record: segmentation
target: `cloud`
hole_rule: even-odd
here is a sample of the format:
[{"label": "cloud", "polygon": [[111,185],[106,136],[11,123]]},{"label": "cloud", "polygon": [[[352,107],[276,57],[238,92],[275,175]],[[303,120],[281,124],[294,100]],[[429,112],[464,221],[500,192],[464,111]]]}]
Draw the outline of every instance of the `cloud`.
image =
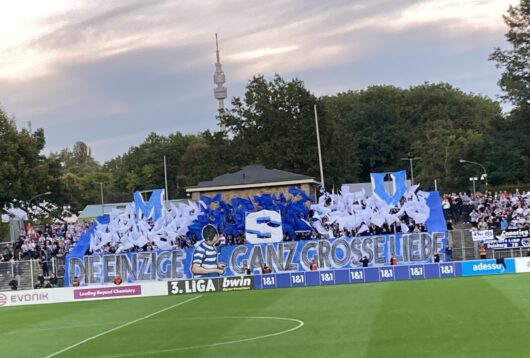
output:
[{"label": "cloud", "polygon": [[[228,40],[225,49],[237,60],[252,61],[266,54],[271,55],[276,59],[286,59],[294,49],[305,51],[321,47],[338,48],[343,46],[336,44],[336,38],[342,34],[370,27],[402,30],[412,26],[439,21],[448,21],[448,25],[460,24],[460,30],[465,32],[467,27],[497,28],[501,22],[500,15],[510,1],[486,1],[430,0],[422,1],[398,0],[390,2],[379,0],[366,0],[352,4],[351,1],[271,1],[266,4],[238,0],[225,2],[221,5],[210,1],[180,1],[158,0],[128,2],[124,5],[116,2],[90,1],[76,7],[70,5],[39,20],[35,37],[30,40],[4,50],[0,66],[0,77],[29,76],[41,76],[55,70],[59,70],[58,65],[66,61],[77,62],[94,60],[144,48],[179,45],[210,45],[213,31],[222,31],[221,37]],[[309,66],[322,64],[312,62]],[[285,70],[279,67],[278,72]]]},{"label": "cloud", "polygon": [[332,94],[338,90],[359,89],[371,84],[386,83],[407,86],[425,81],[447,81],[462,86],[464,90],[495,95],[498,72],[486,58],[493,47],[502,43],[504,28],[501,15],[513,0],[363,0],[359,1],[275,0],[264,2],[241,0],[223,1],[170,0],[113,2],[91,0],[82,2],[54,1],[47,7],[37,0],[30,9],[17,5],[7,6],[6,13],[13,19],[18,18],[23,26],[14,21],[0,22],[0,28],[17,34],[0,39],[0,101],[9,113],[15,113],[21,125],[31,120],[33,127],[45,127],[49,150],[57,150],[81,140],[94,144],[96,159],[105,160],[121,153],[140,141],[152,130],[165,135],[178,130],[186,133],[215,128],[216,103],[213,98],[214,33],[219,31],[222,63],[227,77],[228,96],[241,95],[247,80],[256,74],[294,76],[302,79],[318,94]]}]

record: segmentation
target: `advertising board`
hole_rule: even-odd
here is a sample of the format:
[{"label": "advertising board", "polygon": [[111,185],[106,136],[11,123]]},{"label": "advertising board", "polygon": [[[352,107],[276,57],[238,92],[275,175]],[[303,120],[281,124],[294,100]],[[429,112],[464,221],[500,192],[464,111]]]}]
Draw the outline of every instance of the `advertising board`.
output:
[{"label": "advertising board", "polygon": [[0,307],[5,307],[25,305],[57,303],[79,301],[99,300],[112,299],[131,297],[143,297],[167,295],[167,282],[146,282],[133,285],[127,285],[119,286],[111,285],[83,287],[56,288],[18,291],[10,291],[0,292]]},{"label": "advertising board", "polygon": [[256,275],[254,279],[254,289],[282,288],[325,285],[346,284],[357,284],[361,283],[424,279],[443,278],[461,276],[461,268],[459,262],[448,262],[444,263],[432,263],[408,265],[387,266],[330,270],[312,271],[308,272],[304,271],[287,273]]},{"label": "advertising board", "polygon": [[515,261],[511,258],[498,261],[494,259],[481,260],[465,261],[461,263],[462,271],[463,276],[490,275],[504,274],[511,273],[515,273]]},{"label": "advertising board", "polygon": [[521,258],[515,258],[515,269],[517,273],[526,273],[530,272],[530,257],[523,257]]},{"label": "advertising board", "polygon": [[237,276],[235,277],[202,278],[197,279],[174,281],[170,281],[167,283],[168,287],[168,295],[201,293],[237,291],[248,290],[252,289],[254,285],[254,276]]}]

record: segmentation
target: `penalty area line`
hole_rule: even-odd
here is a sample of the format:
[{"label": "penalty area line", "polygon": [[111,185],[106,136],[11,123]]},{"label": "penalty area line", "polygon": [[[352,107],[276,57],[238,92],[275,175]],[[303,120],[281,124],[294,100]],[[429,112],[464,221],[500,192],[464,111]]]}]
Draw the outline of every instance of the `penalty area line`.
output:
[{"label": "penalty area line", "polygon": [[49,358],[54,357],[58,355],[81,345],[88,342],[98,338],[102,336],[120,329],[136,323],[149,318],[166,311],[187,303],[202,297],[202,295],[200,295],[189,299],[170,306],[152,313],[134,320],[105,331],[76,343],[60,350],[44,357],[45,358]]}]

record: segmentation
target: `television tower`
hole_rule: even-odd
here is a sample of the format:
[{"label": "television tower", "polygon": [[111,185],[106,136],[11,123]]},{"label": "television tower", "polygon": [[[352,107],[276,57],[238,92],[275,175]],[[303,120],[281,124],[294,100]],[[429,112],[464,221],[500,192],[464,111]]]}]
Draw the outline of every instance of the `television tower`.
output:
[{"label": "television tower", "polygon": [[[215,34],[216,44],[216,60],[217,60],[215,64],[216,70],[214,74],[214,83],[216,86],[214,90],[214,96],[217,101],[218,99],[218,108],[221,115],[225,108],[224,105],[224,101],[227,97],[227,89],[223,86],[225,82],[225,75],[222,69],[222,66],[220,62],[220,57],[219,53],[217,33]],[[221,118],[220,127],[220,131],[225,133],[225,126]]]}]

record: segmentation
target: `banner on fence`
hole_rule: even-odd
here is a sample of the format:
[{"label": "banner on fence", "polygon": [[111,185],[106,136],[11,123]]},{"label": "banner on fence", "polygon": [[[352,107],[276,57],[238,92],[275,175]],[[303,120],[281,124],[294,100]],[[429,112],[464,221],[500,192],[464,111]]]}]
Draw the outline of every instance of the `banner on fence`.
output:
[{"label": "banner on fence", "polygon": [[512,239],[498,240],[492,240],[484,241],[484,244],[486,248],[496,249],[515,248],[530,247],[530,239],[528,238],[510,238]]},{"label": "banner on fence", "polygon": [[530,247],[530,230],[503,230],[500,235],[497,235],[495,239],[485,240],[483,242],[487,248],[500,249],[505,248],[509,248]]},{"label": "banner on fence", "polygon": [[495,239],[493,230],[471,230],[472,237],[473,241],[480,241],[491,240]]},{"label": "banner on fence", "polygon": [[[439,253],[443,259],[447,240],[444,232],[419,233],[387,235],[323,240],[297,241],[252,245],[248,244],[235,246],[223,245],[213,250],[211,255],[203,255],[201,244],[194,248],[169,251],[139,252],[104,255],[93,255],[81,257],[67,257],[69,283],[76,276],[82,284],[103,284],[112,282],[116,275],[120,275],[124,282],[132,283],[137,281],[186,279],[222,276],[239,276],[247,273],[260,274],[265,265],[275,273],[302,271],[309,271],[313,260],[319,269],[355,268],[359,266],[361,258],[366,257],[372,265],[380,266],[389,264],[392,254],[396,257],[399,263],[419,263],[432,262],[434,253]],[[207,275],[202,268],[215,268]]]},{"label": "banner on fence", "polygon": [[530,237],[530,230],[503,230],[500,235],[499,234],[496,238],[497,240],[518,239],[529,239]]}]

